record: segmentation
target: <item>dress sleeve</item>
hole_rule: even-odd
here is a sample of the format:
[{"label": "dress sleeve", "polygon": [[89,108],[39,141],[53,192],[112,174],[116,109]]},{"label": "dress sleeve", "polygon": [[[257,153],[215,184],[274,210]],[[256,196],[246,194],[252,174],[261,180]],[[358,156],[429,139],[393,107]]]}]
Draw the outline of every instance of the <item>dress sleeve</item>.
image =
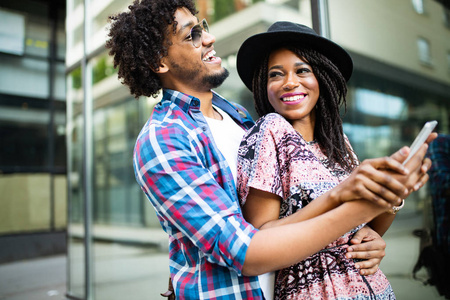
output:
[{"label": "dress sleeve", "polygon": [[237,187],[241,206],[244,206],[250,187],[275,194],[283,198],[283,193],[280,175],[280,164],[278,155],[277,134],[277,119],[274,119],[272,115],[268,115],[258,120],[255,126],[250,129],[244,137],[239,149],[238,158],[238,168]]},{"label": "dress sleeve", "polygon": [[181,126],[172,125],[161,128],[154,126],[148,126],[146,131],[141,132],[135,147],[134,156],[134,165],[136,179],[149,200],[154,207],[163,229],[171,236],[181,243],[184,250],[194,260],[199,259],[197,249],[210,262],[232,269],[241,274],[247,249],[253,236],[257,230],[243,219],[238,203],[218,184],[213,175],[205,166],[198,151],[204,145]]}]

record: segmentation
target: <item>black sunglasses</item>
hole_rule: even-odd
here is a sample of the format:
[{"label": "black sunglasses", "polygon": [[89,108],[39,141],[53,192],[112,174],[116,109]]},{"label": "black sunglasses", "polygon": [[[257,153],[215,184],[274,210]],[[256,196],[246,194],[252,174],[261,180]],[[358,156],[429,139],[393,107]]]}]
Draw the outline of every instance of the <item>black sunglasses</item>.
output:
[{"label": "black sunglasses", "polygon": [[190,35],[189,36],[192,41],[194,47],[199,48],[202,43],[202,31],[209,32],[209,27],[207,22],[204,18],[201,22],[193,26],[190,31]]}]

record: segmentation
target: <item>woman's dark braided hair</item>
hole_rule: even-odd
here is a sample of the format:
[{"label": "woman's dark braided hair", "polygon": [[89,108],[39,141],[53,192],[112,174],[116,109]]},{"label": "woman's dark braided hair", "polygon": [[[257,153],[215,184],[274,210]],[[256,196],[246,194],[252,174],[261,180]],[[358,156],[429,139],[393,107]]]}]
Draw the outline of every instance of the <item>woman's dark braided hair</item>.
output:
[{"label": "woman's dark braided hair", "polygon": [[[319,84],[320,94],[316,107],[316,118],[314,132],[315,139],[319,144],[326,155],[331,165],[338,164],[346,171],[350,172],[357,166],[358,162],[354,153],[348,146],[344,138],[342,122],[339,109],[342,104],[346,107],[346,101],[347,87],[345,79],[337,67],[326,57],[317,51],[301,46],[281,46],[275,49],[284,48],[291,51],[304,60],[310,65]],[[269,51],[254,72],[252,87],[256,110],[259,116],[262,116],[275,111],[268,99],[267,91],[268,75],[268,63],[271,50]]]},{"label": "woman's dark braided hair", "polygon": [[[137,98],[140,96],[154,96],[155,98],[162,86],[160,79],[154,71],[159,69],[160,62],[163,57],[167,56],[170,44],[167,39],[171,33],[175,33],[177,24],[174,15],[177,9],[183,7],[187,8],[193,15],[198,13],[192,0],[136,0],[127,8],[130,10],[108,17],[111,23],[111,27],[108,34],[109,38],[105,47],[110,49],[109,54],[114,57],[114,68],[118,67],[118,76],[124,84],[128,85],[131,93]],[[167,27],[172,24],[174,32],[170,32]]]}]

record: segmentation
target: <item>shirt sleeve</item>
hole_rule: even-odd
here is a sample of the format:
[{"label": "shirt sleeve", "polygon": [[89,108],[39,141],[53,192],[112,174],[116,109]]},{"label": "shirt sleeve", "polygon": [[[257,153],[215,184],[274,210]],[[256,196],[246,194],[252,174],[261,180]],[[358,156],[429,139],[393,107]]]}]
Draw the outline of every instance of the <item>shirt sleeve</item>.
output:
[{"label": "shirt sleeve", "polygon": [[283,194],[282,183],[280,175],[280,167],[276,137],[276,130],[272,130],[278,126],[278,119],[273,119],[274,115],[268,115],[258,120],[255,126],[248,131],[240,145],[238,157],[238,169],[237,186],[241,206],[244,206],[250,187],[275,194],[283,198]]},{"label": "shirt sleeve", "polygon": [[[170,235],[183,244],[186,249],[187,255],[198,255],[196,251],[200,251],[209,262],[233,269],[240,275],[243,266],[247,249],[253,236],[257,230],[243,219],[238,203],[228,195],[224,189],[217,183],[209,169],[205,167],[203,154],[209,149],[198,139],[196,134],[191,134],[184,127],[176,124],[172,124],[165,127],[149,126],[147,130],[141,133],[136,144],[134,156],[134,163],[136,179],[154,207],[164,230]],[[200,258],[191,257],[187,260],[195,260]],[[195,246],[196,250],[188,249]]]}]

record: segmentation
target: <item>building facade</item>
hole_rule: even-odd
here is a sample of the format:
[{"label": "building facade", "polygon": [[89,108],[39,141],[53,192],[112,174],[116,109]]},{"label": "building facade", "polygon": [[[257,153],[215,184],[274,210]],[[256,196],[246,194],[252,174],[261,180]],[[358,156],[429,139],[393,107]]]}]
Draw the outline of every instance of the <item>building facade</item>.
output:
[{"label": "building facade", "polygon": [[44,0],[21,0],[15,1],[5,0],[0,2],[0,204],[0,263],[56,253],[65,253],[66,245],[65,234],[67,219],[66,147],[65,56],[65,22],[66,9],[64,1]]},{"label": "building facade", "polygon": [[[107,16],[127,9],[128,2],[115,0],[68,0],[66,25],[67,37],[66,68],[67,129],[68,241],[68,296],[73,299],[127,299],[158,298],[168,279],[167,238],[161,228],[154,212],[135,181],[132,165],[132,152],[137,135],[157,100],[143,97],[136,101],[118,80],[110,58],[104,48],[108,26]],[[368,0],[351,0],[329,1],[325,15],[316,13],[315,5],[318,1],[299,0],[291,1],[197,0],[197,6],[201,10],[199,18],[207,17],[211,24],[211,31],[216,37],[215,49],[232,75],[217,91],[228,99],[241,103],[254,113],[251,94],[240,81],[235,68],[236,54],[241,43],[249,36],[266,30],[271,23],[280,20],[288,20],[312,26],[318,21],[324,33],[348,50],[354,59],[355,70],[350,82],[344,129],[361,159],[391,154],[401,146],[410,144],[425,121],[435,119],[439,121],[438,132],[449,133],[450,93],[450,32],[448,12],[439,2],[431,0],[372,1]],[[429,195],[426,188],[413,195],[399,217],[421,213]]]}]

